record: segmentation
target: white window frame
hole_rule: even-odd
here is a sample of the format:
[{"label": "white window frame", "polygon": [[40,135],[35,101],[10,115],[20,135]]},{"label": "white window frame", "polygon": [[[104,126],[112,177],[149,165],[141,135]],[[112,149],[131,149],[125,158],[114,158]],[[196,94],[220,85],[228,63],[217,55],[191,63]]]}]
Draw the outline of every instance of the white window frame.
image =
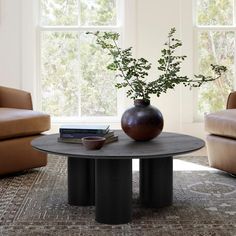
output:
[{"label": "white window frame", "polygon": [[[118,0],[120,10],[118,13],[118,22],[117,26],[100,26],[96,27],[72,26],[41,26],[39,21],[40,17],[39,11],[40,7],[40,0],[24,0],[22,3],[22,41],[22,62],[22,88],[31,92],[34,104],[37,110],[41,110],[40,85],[40,32],[45,31],[71,31],[75,32],[98,30],[114,30],[114,29],[122,34],[121,45],[125,47],[133,46],[135,49],[136,33],[136,0]],[[61,123],[72,123],[76,122],[89,123],[110,123],[119,124],[121,115],[129,103],[127,103],[127,99],[123,90],[122,91],[118,90],[117,93],[118,98],[117,101],[118,107],[117,112],[117,116],[109,117],[110,116],[100,117],[67,117],[53,118],[52,123],[60,124]],[[135,56],[135,51],[133,51]]]},{"label": "white window frame", "polygon": [[[198,59],[199,61],[197,50],[199,49],[197,48],[198,42],[198,34],[201,32],[213,31],[234,32],[235,34],[235,43],[236,41],[236,0],[233,0],[233,8],[234,6],[233,15],[233,25],[223,25],[225,26],[219,25],[211,25],[207,26],[199,25],[197,23],[197,0],[193,0],[193,22],[194,42],[194,70],[197,75],[198,71]],[[195,89],[194,92],[194,112],[193,116],[194,122],[202,122],[204,118],[204,114],[200,115],[198,112],[198,99],[199,89]],[[234,56],[234,73],[236,73],[236,49],[235,47]],[[234,88],[236,88],[236,80],[235,78],[233,82]]]}]

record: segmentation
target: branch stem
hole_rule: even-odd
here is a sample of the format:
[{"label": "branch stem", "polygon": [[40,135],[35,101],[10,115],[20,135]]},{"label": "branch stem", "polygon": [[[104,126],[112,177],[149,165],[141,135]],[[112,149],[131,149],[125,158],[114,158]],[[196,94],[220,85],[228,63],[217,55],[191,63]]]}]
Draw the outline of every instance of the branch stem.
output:
[{"label": "branch stem", "polygon": [[[135,93],[135,90],[131,84],[126,77],[126,76],[119,62],[118,63],[119,69],[121,72],[124,78],[124,79],[128,84],[133,92]],[[122,58],[122,55],[118,46],[115,40],[113,40],[113,42],[121,58]],[[109,50],[110,52],[112,51],[110,50]]]}]

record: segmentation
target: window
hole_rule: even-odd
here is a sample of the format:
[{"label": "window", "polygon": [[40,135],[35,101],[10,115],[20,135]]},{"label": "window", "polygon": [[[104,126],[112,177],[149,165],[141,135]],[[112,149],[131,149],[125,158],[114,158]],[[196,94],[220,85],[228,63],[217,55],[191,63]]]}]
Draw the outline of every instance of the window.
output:
[{"label": "window", "polygon": [[235,46],[236,29],[235,0],[195,0],[196,3],[195,8],[196,16],[195,35],[197,43],[195,49],[196,55],[197,69],[199,73],[210,74],[210,64],[219,64],[224,65],[228,68],[228,72],[220,79],[204,85],[198,90],[197,107],[197,117],[200,118],[203,114],[223,109],[225,108],[227,96],[234,86],[235,60],[236,51]]},{"label": "window", "polygon": [[95,43],[95,38],[85,33],[88,31],[115,31],[120,33],[122,38],[123,30],[123,22],[121,18],[123,9],[120,0],[41,0],[40,3],[39,52],[40,66],[39,71],[40,81],[39,86],[41,105],[43,111],[48,113],[55,117],[61,117],[75,119],[87,117],[116,117],[118,113],[117,92],[114,85],[115,81],[115,77],[113,73],[106,70],[106,66],[110,59]]}]

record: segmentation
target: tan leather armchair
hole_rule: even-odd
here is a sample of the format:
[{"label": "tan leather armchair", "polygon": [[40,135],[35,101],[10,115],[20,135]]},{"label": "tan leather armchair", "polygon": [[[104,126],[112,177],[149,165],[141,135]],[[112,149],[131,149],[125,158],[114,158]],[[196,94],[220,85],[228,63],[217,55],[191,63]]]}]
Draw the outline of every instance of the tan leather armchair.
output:
[{"label": "tan leather armchair", "polygon": [[30,93],[20,90],[0,86],[0,175],[3,175],[32,168],[44,166],[47,164],[47,155],[33,149],[30,144],[32,140],[41,134],[41,133],[50,129],[50,116],[39,112],[33,111],[32,101]]},{"label": "tan leather armchair", "polygon": [[210,166],[231,173],[235,175],[236,173],[236,92],[232,92],[228,97],[226,108],[226,110],[219,111],[205,116],[205,130],[209,133],[207,136],[206,141],[208,153],[208,158]]}]

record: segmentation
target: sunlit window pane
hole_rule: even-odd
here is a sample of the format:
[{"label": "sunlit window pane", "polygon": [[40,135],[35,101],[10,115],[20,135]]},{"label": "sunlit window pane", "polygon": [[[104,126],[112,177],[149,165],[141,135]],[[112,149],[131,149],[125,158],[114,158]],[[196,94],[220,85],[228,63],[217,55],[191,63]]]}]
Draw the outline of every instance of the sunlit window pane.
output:
[{"label": "sunlit window pane", "polygon": [[233,23],[233,0],[197,0],[197,24],[202,25],[232,25]]},{"label": "sunlit window pane", "polygon": [[[93,30],[101,30],[99,26],[108,26],[109,30],[114,30],[117,24],[118,6],[119,0],[40,0],[40,22],[42,27],[40,27],[41,34],[40,43],[40,60],[41,98],[42,110],[48,113],[53,117],[71,117],[75,119],[82,117],[97,116],[117,116],[117,91],[115,87],[115,74],[107,70],[106,66],[111,58],[95,43],[95,37],[86,34],[86,30],[83,26],[93,26]],[[72,30],[67,26],[76,26]],[[56,28],[55,26],[61,26]]]},{"label": "sunlit window pane", "polygon": [[41,76],[42,106],[42,110],[53,116],[74,116],[78,115],[79,105],[79,95],[78,93],[79,89],[78,76],[79,72],[78,59],[78,33],[51,32],[43,32],[41,36]]},{"label": "sunlit window pane", "polygon": [[81,25],[115,25],[117,24],[116,5],[116,0],[82,0],[80,1],[81,17]]},{"label": "sunlit window pane", "polygon": [[80,60],[81,86],[81,116],[113,116],[117,115],[117,95],[115,87],[115,75],[111,72],[106,69],[106,65],[107,65],[110,59],[104,52],[100,47],[96,46],[94,37],[82,34],[80,38],[80,54],[81,62]]},{"label": "sunlit window pane", "polygon": [[54,26],[57,25],[77,25],[78,23],[78,0],[42,0],[40,1],[41,5],[41,24],[44,25]]},{"label": "sunlit window pane", "polygon": [[209,31],[205,32],[198,33],[198,49],[199,67],[200,73],[210,75],[210,64],[216,64],[225,65],[229,71],[219,79],[213,82],[210,82],[206,84],[199,89],[198,106],[198,112],[201,114],[207,113],[223,109],[225,109],[226,101],[227,97],[229,93],[233,88],[233,84],[234,74],[233,76],[235,41],[235,36],[234,32],[224,32]]}]

